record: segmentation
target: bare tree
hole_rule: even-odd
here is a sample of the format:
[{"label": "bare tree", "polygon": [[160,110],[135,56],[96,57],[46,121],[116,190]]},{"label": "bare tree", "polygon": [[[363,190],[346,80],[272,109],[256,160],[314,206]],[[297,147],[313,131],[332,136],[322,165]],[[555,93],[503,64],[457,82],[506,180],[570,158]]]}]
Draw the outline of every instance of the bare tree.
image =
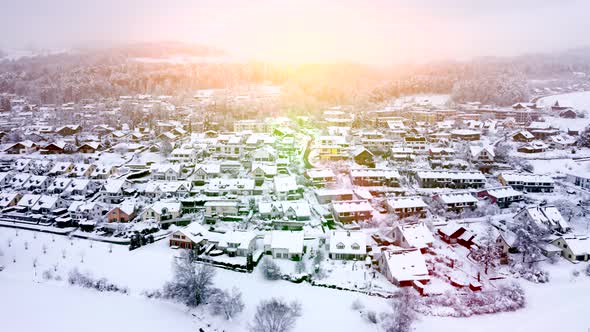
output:
[{"label": "bare tree", "polygon": [[391,302],[392,313],[383,313],[381,316],[383,327],[386,332],[408,332],[412,330],[412,326],[418,317],[414,309],[417,302],[417,296],[413,290],[408,288],[401,288],[396,292],[396,296]]},{"label": "bare tree", "polygon": [[243,311],[244,305],[241,292],[235,287],[231,291],[225,290],[216,292],[211,296],[210,305],[211,312],[215,315],[223,315],[225,319],[230,320],[238,314]]},{"label": "bare tree", "polygon": [[205,302],[211,294],[213,290],[213,279],[216,271],[211,266],[207,265],[199,264],[195,267],[190,255],[190,249],[183,252],[179,258],[174,263],[174,276],[172,281],[165,284],[163,291],[164,297],[179,301],[190,307],[195,307]]},{"label": "bare tree", "polygon": [[272,298],[269,300],[262,300],[258,306],[253,322],[250,326],[250,332],[286,332],[292,330],[295,325],[297,318],[302,315],[301,305],[297,302],[288,303],[282,299],[276,298]]},{"label": "bare tree", "polygon": [[501,250],[495,241],[493,229],[491,225],[488,225],[485,234],[479,242],[476,250],[472,251],[471,255],[473,259],[480,263],[484,265],[484,271],[487,275],[490,267],[495,267],[499,265],[499,261],[501,257]]}]

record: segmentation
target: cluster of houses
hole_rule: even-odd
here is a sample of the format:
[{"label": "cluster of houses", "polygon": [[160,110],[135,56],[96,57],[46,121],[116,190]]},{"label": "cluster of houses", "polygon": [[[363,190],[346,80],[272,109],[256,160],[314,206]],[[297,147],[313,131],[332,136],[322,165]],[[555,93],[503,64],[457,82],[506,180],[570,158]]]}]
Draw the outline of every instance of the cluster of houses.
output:
[{"label": "cluster of houses", "polygon": [[[535,104],[519,103],[508,109],[491,108],[475,103],[460,105],[453,110],[420,103],[392,106],[365,114],[364,121],[358,126],[355,113],[344,107],[331,108],[313,117],[283,118],[246,113],[231,123],[224,123],[223,116],[205,110],[217,96],[215,91],[204,91],[195,96],[196,105],[172,105],[168,98],[122,96],[111,108],[96,104],[34,107],[25,112],[38,113],[37,125],[23,127],[23,138],[3,144],[0,166],[0,220],[60,227],[78,227],[85,231],[116,231],[120,225],[143,223],[165,230],[174,225],[166,238],[170,247],[195,250],[198,254],[223,259],[236,257],[257,260],[263,253],[278,259],[301,260],[315,250],[325,250],[329,259],[359,261],[372,266],[393,283],[422,290],[433,276],[429,259],[436,241],[472,249],[477,247],[478,235],[462,223],[450,221],[435,226],[431,220],[442,215],[458,217],[462,212],[475,210],[485,202],[501,209],[515,208],[514,222],[532,221],[556,234],[545,249],[573,261],[590,259],[584,237],[568,235],[571,228],[555,206],[532,204],[527,197],[554,193],[556,184],[552,177],[514,169],[498,158],[498,140],[491,140],[489,133],[518,143],[518,152],[533,153],[572,147],[577,132],[564,132],[543,121]],[[176,116],[130,125],[123,123],[102,124],[101,120],[130,113],[129,108],[142,115],[176,113]],[[504,229],[497,238],[504,253],[514,252],[515,235]],[[575,172],[566,178],[573,185],[589,189],[590,179],[587,172]],[[79,125],[56,126],[62,113],[85,120]],[[376,230],[378,222],[391,219],[400,220],[385,232]],[[560,109],[558,116],[571,117],[572,109]],[[105,156],[118,155],[117,162],[104,163]],[[14,123],[5,119],[0,126],[16,128]]]}]

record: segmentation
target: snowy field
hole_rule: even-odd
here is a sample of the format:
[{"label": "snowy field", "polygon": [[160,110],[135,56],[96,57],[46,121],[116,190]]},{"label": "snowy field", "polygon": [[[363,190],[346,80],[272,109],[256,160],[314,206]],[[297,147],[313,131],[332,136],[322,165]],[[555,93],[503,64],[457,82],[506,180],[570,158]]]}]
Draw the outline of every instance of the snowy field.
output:
[{"label": "snowy field", "polygon": [[[198,330],[199,326],[208,331],[246,331],[258,301],[275,296],[303,303],[303,317],[297,321],[296,331],[381,331],[376,325],[372,325],[351,309],[351,303],[357,298],[369,309],[379,312],[387,310],[387,304],[385,300],[352,292],[340,291],[281,281],[266,281],[258,271],[248,274],[216,269],[215,285],[221,288],[237,287],[242,291],[246,308],[234,321],[226,322],[205,312],[188,312],[184,306],[157,300],[148,300],[141,295],[142,291],[161,287],[171,276],[171,262],[176,252],[168,249],[164,240],[131,252],[125,247],[114,246],[111,254],[109,245],[90,241],[78,239],[72,241],[65,237],[20,230],[17,237],[14,229],[0,228],[0,249],[4,254],[0,259],[4,269],[0,274],[0,310],[3,314],[3,324],[10,329],[70,332],[82,327],[87,331],[161,331],[168,329]],[[590,290],[590,278],[583,273],[574,278],[572,271],[585,269],[586,264],[575,265],[562,260],[556,265],[545,266],[551,272],[551,283],[538,285],[520,281],[527,293],[527,308],[517,312],[467,318],[421,317],[415,331],[528,331],[532,330],[545,331],[561,329],[568,331],[586,331],[589,324],[585,312],[590,301],[587,295]],[[130,289],[130,295],[99,292],[70,286],[64,281],[46,281],[40,276],[44,270],[53,269],[56,263],[59,276],[66,278],[69,270],[75,267],[83,271],[89,271],[96,277],[106,277],[112,282]],[[43,244],[47,244],[47,251],[43,254]],[[32,264],[36,257],[36,269]],[[64,248],[67,255],[63,259]]]},{"label": "snowy field", "polygon": [[537,102],[538,105],[543,107],[548,106],[554,105],[557,100],[561,106],[566,106],[581,110],[585,110],[590,111],[590,91],[586,91],[584,92],[577,92],[555,95],[540,98]]}]

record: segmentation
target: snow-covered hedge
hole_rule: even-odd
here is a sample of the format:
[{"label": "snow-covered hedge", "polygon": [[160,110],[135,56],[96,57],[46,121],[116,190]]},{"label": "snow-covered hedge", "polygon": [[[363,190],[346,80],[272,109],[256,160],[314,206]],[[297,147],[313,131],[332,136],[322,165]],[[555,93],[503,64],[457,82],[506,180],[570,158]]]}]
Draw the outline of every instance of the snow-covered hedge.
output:
[{"label": "snow-covered hedge", "polygon": [[423,304],[419,306],[417,310],[422,313],[427,315],[442,316],[465,317],[476,315],[513,311],[523,308],[526,304],[524,291],[517,283],[499,285],[496,289],[490,288],[483,291],[476,292],[468,291],[463,294],[444,294],[440,296],[430,297],[424,298]]},{"label": "snow-covered hedge", "polygon": [[103,292],[116,292],[126,294],[128,293],[128,289],[125,287],[121,287],[110,282],[106,278],[94,279],[90,274],[86,273],[82,273],[75,268],[69,272],[68,277],[68,283],[72,285],[82,286],[81,287],[94,289]]}]

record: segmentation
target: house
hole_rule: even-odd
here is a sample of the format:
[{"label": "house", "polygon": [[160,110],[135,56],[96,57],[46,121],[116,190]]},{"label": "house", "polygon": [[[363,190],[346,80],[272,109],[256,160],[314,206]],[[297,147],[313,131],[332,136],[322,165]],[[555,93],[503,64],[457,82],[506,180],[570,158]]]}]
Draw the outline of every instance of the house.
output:
[{"label": "house", "polygon": [[572,109],[567,109],[565,110],[564,110],[559,113],[559,117],[564,118],[573,119],[577,118],[578,114]]},{"label": "house", "polygon": [[422,188],[455,188],[459,189],[472,188],[482,188],[486,181],[485,175],[478,171],[442,171],[435,170],[431,171],[417,171],[415,177]]},{"label": "house", "polygon": [[25,141],[14,143],[7,148],[3,150],[8,154],[28,154],[36,151],[39,149],[39,145],[36,143],[29,140]]},{"label": "house", "polygon": [[173,150],[168,158],[168,159],[171,163],[194,164],[197,158],[197,154],[195,149],[178,148]]},{"label": "house", "polygon": [[476,234],[468,230],[464,227],[454,222],[452,222],[441,228],[439,228],[437,232],[441,239],[446,242],[450,244],[459,244],[468,248],[472,248],[475,243],[474,241]]},{"label": "house", "polygon": [[392,147],[390,151],[391,153],[391,158],[395,161],[414,161],[416,154],[415,150],[413,148],[407,147]]},{"label": "house", "polygon": [[516,234],[509,230],[500,230],[496,239],[496,243],[501,251],[503,256],[505,256],[509,253],[517,253],[517,242],[518,238]]},{"label": "house", "polygon": [[202,251],[208,243],[207,239],[208,231],[200,224],[196,223],[192,223],[183,228],[179,229],[173,232],[169,237],[169,247],[176,247],[184,249],[189,249],[193,250],[198,253]]},{"label": "house", "polygon": [[19,202],[22,197],[23,196],[19,193],[12,192],[8,193],[3,192],[1,193],[0,194],[0,210],[8,207],[15,206]]},{"label": "house", "polygon": [[303,256],[304,248],[304,231],[277,231],[275,230],[266,235],[264,240],[265,244],[265,252],[270,253],[274,259],[284,259],[299,260]]},{"label": "house", "polygon": [[33,175],[23,184],[22,188],[29,191],[40,191],[38,192],[44,191],[48,188],[52,181],[51,180],[48,176],[37,175]]},{"label": "house", "polygon": [[561,249],[561,255],[568,260],[572,262],[585,262],[590,260],[590,239],[586,236],[576,236],[564,235],[552,241],[551,244],[555,245]]},{"label": "house", "polygon": [[219,177],[221,170],[220,164],[214,163],[209,163],[207,164],[199,164],[195,165],[195,169],[192,175],[191,174],[191,179],[194,185],[202,185],[206,183],[209,179]]},{"label": "house", "polygon": [[[584,171],[583,169],[579,169],[579,170],[575,172],[571,172],[567,174],[566,179],[569,182],[575,185],[585,189],[590,189],[590,171]],[[1,175],[0,178],[1,180]]]},{"label": "house", "polygon": [[277,158],[277,153],[276,151],[273,147],[266,145],[263,146],[253,151],[249,154],[251,162],[274,162]]},{"label": "house", "polygon": [[370,167],[375,167],[374,156],[375,158],[374,154],[362,146],[358,146],[352,153],[352,157],[356,164],[365,166]]},{"label": "house", "polygon": [[118,204],[122,202],[126,192],[131,189],[131,182],[124,179],[107,179],[103,186],[101,190],[101,201],[107,204]]},{"label": "house", "polygon": [[70,150],[66,151],[66,143],[62,141],[58,141],[60,142],[54,142],[46,144],[40,151],[41,154],[49,155],[52,154],[63,154],[67,152],[73,152]]},{"label": "house", "polygon": [[424,284],[430,281],[431,278],[423,254],[418,250],[386,250],[380,254],[379,265],[381,273],[392,283],[400,287],[409,286],[413,286],[417,283]]},{"label": "house", "polygon": [[550,230],[564,232],[568,231],[570,228],[569,224],[563,217],[556,207],[548,205],[549,206],[532,206],[523,208],[513,217],[516,222],[526,222],[528,221],[533,222],[539,226]]},{"label": "house", "polygon": [[460,212],[467,208],[472,210],[475,209],[478,201],[471,193],[467,192],[452,192],[454,193],[440,194],[433,197],[444,205],[447,211]]},{"label": "house", "polygon": [[392,197],[387,199],[387,207],[389,212],[397,214],[401,218],[413,216],[417,216],[421,218],[426,217],[426,204],[421,197],[417,196],[413,196],[409,197]]},{"label": "house", "polygon": [[97,185],[93,182],[87,179],[73,179],[70,184],[63,192],[62,196],[70,197],[73,196],[78,196],[81,198],[88,197],[96,193],[97,189]]},{"label": "house", "polygon": [[112,208],[107,214],[107,220],[109,223],[114,222],[124,222],[124,223],[132,221],[136,215],[137,204],[136,204],[135,200],[126,200]]},{"label": "house", "polygon": [[74,201],[68,206],[68,211],[72,220],[74,224],[86,223],[87,224],[83,227],[87,230],[91,230],[98,220],[101,220],[106,210],[102,204],[96,202],[80,201]]},{"label": "house", "polygon": [[324,187],[330,184],[335,183],[336,179],[334,172],[330,169],[319,169],[310,169],[305,172],[306,176],[315,186],[320,187]]},{"label": "house", "polygon": [[548,176],[542,175],[530,174],[508,173],[501,173],[498,178],[502,185],[506,186],[510,186],[514,189],[519,191],[530,192],[537,192],[544,193],[553,192],[554,188],[554,183],[553,179]]},{"label": "house", "polygon": [[280,176],[274,178],[274,192],[278,200],[291,200],[300,198],[302,196],[298,192],[299,186],[297,185],[295,176]]},{"label": "house", "polygon": [[342,160],[348,158],[349,145],[346,140],[346,137],[342,136],[319,136],[319,156],[320,160]]},{"label": "house", "polygon": [[173,222],[181,216],[181,203],[173,201],[171,202],[162,201],[158,201],[150,206],[141,213],[141,217],[142,221],[152,221],[156,222],[160,224]]},{"label": "house", "polygon": [[21,197],[16,206],[18,207],[25,208],[26,208],[27,211],[31,211],[33,207],[41,197],[41,195],[30,194],[26,194]]},{"label": "house", "polygon": [[258,203],[258,212],[263,219],[283,219],[299,221],[306,221],[311,219],[311,210],[308,201],[276,201],[274,202],[262,202]]},{"label": "house", "polygon": [[74,168],[74,164],[70,162],[56,162],[48,173],[48,175],[53,176],[64,175],[71,172]]},{"label": "house", "polygon": [[428,155],[430,160],[449,160],[454,159],[455,153],[456,153],[454,149],[453,148],[443,147],[430,147],[428,151]]},{"label": "house", "polygon": [[366,200],[349,200],[345,201],[332,201],[331,206],[333,215],[335,220],[342,223],[359,222],[370,220],[372,217],[373,209],[370,203]]},{"label": "house", "polygon": [[522,130],[516,133],[517,134],[512,135],[512,139],[515,141],[520,142],[530,142],[534,140],[535,138],[533,134],[526,130]]},{"label": "house", "polygon": [[88,142],[84,143],[78,147],[78,152],[81,153],[94,153],[98,151],[103,150],[103,145],[99,142]]},{"label": "house", "polygon": [[70,176],[81,177],[90,177],[94,170],[95,170],[96,166],[92,164],[88,164],[76,163],[70,173]]},{"label": "house", "polygon": [[480,140],[481,136],[481,132],[476,130],[466,129],[457,129],[451,131],[451,138],[458,141],[475,141]]},{"label": "house", "polygon": [[257,236],[254,232],[244,231],[228,231],[230,232],[221,233],[209,232],[208,241],[210,244],[214,244],[216,249],[221,250],[231,257],[246,257],[253,254],[256,249],[256,242]]},{"label": "house", "polygon": [[239,195],[253,195],[255,192],[255,180],[247,178],[233,178],[229,179],[223,178],[216,178],[210,180],[206,185],[203,191],[207,196],[214,196]]},{"label": "house", "polygon": [[495,156],[494,148],[491,146],[469,146],[470,156],[470,161],[473,163],[493,163]]},{"label": "house", "polygon": [[278,171],[277,165],[273,164],[252,163],[251,172],[253,176],[257,185],[261,185],[265,179],[274,177],[277,175]]},{"label": "house", "polygon": [[56,129],[55,130],[56,133],[62,136],[70,136],[78,133],[81,132],[82,128],[80,125],[65,125],[67,126],[60,127]]},{"label": "house", "polygon": [[93,179],[100,179],[102,180],[107,179],[114,175],[117,169],[116,167],[111,165],[97,164],[90,176]]},{"label": "house", "polygon": [[154,180],[174,181],[178,180],[181,176],[182,172],[182,166],[179,164],[156,164],[149,167],[152,174],[151,177]]},{"label": "house", "polygon": [[41,195],[35,204],[31,209],[33,213],[37,213],[45,215],[49,214],[52,211],[62,207],[62,202],[58,196]]},{"label": "house", "polygon": [[21,189],[26,182],[30,179],[31,175],[32,174],[26,173],[17,173],[12,176],[12,177],[9,182],[10,186],[15,189]]},{"label": "house", "polygon": [[146,186],[144,192],[145,196],[150,199],[154,200],[165,197],[167,198],[176,197],[185,197],[189,195],[191,188],[191,183],[188,181],[168,181],[162,182],[150,181]]},{"label": "house", "polygon": [[550,141],[550,145],[557,149],[563,150],[564,149],[570,148],[576,146],[577,142],[576,138],[572,137],[573,136],[562,134],[564,135],[559,135],[551,136],[549,140]]},{"label": "house", "polygon": [[385,169],[365,168],[363,169],[350,169],[350,175],[351,181],[353,185],[362,186],[376,186],[399,187],[401,177],[397,170]]},{"label": "house", "polygon": [[550,136],[559,134],[560,130],[555,128],[548,122],[544,122],[536,121],[530,123],[525,129],[534,135],[536,139],[541,140],[548,138]]},{"label": "house", "polygon": [[47,189],[47,193],[52,194],[60,194],[64,192],[70,185],[73,179],[69,178],[61,177],[56,177],[51,184]]},{"label": "house", "polygon": [[508,186],[498,187],[482,190],[477,193],[477,197],[484,198],[488,198],[492,204],[497,204],[501,208],[508,208],[511,204],[520,202],[524,200],[524,197],[522,193],[513,189],[512,187]]},{"label": "house", "polygon": [[329,239],[329,258],[336,260],[351,260],[362,261],[366,258],[367,242],[366,234],[361,231],[338,231],[332,230]]},{"label": "house", "polygon": [[13,165],[13,170],[17,171],[18,172],[27,172],[31,171],[34,164],[32,159],[28,159],[22,158],[16,160]]},{"label": "house", "polygon": [[333,201],[340,201],[353,200],[354,195],[352,190],[348,189],[337,189],[319,188],[314,191],[319,203],[322,204],[327,204]]},{"label": "house", "polygon": [[10,186],[10,181],[14,175],[13,173],[5,172],[0,172],[0,187],[5,187]]},{"label": "house", "polygon": [[234,218],[238,216],[239,212],[239,202],[234,200],[212,200],[204,203],[205,210],[204,214],[207,221],[213,221],[213,222],[219,218]]},{"label": "house", "polygon": [[432,232],[428,229],[424,223],[420,222],[418,223],[411,223],[403,225],[399,225],[394,228],[393,232],[394,244],[403,248],[410,249],[417,249],[424,253],[426,249],[432,246],[434,239]]},{"label": "house", "polygon": [[533,141],[529,143],[518,148],[517,149],[518,152],[525,153],[541,153],[546,151],[549,147],[550,146],[542,141]]}]

